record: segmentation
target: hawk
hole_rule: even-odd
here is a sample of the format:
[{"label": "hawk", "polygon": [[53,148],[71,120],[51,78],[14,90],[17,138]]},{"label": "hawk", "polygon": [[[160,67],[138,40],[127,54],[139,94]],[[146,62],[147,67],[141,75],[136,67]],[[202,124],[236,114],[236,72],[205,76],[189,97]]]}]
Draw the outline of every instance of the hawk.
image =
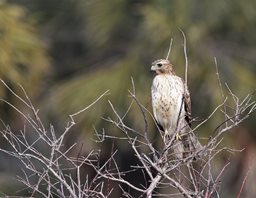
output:
[{"label": "hawk", "polygon": [[180,77],[176,75],[174,71],[173,66],[167,59],[160,59],[153,62],[151,67],[151,71],[153,71],[157,74],[153,80],[151,90],[153,113],[155,119],[159,127],[164,133],[164,143],[168,144],[172,135],[176,135],[172,145],[178,158],[183,158],[197,149],[199,149],[201,146],[197,138],[193,133],[191,129],[191,106],[190,95],[188,89],[186,85]]}]

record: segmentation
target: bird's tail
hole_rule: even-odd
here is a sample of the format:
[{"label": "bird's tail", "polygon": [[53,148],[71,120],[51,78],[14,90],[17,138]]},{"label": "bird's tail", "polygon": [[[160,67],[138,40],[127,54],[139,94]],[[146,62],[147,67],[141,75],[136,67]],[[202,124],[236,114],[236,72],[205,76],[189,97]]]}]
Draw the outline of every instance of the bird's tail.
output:
[{"label": "bird's tail", "polygon": [[184,152],[183,150],[183,158],[185,158],[189,156],[194,156],[192,157],[196,159],[198,155],[198,151],[202,149],[202,146],[197,136],[193,133],[191,129],[190,128],[190,132],[187,134],[185,134],[182,140]]},{"label": "bird's tail", "polygon": [[175,155],[177,159],[184,159],[190,156],[194,158],[192,159],[197,159],[198,155],[198,151],[202,149],[202,146],[197,136],[193,133],[191,128],[188,126],[187,126],[183,128],[185,129],[181,129],[180,134],[181,139],[180,140],[176,139],[174,143],[174,147]]}]

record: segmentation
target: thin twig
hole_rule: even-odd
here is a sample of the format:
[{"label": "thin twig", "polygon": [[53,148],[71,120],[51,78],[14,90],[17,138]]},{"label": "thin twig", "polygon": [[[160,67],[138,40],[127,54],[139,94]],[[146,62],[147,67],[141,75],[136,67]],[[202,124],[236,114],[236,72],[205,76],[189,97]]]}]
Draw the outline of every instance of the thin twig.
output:
[{"label": "thin twig", "polygon": [[171,52],[173,40],[173,39],[172,37],[169,45],[169,47],[168,52],[166,58],[167,61],[169,58],[169,56]]},{"label": "thin twig", "polygon": [[[217,78],[220,90],[220,92],[223,102],[225,99],[225,98],[222,85],[219,72],[218,67],[217,59],[215,56],[214,58],[216,73]],[[227,112],[226,105],[224,102],[223,107],[225,119],[226,120],[227,120]],[[228,125],[228,124],[226,121],[226,128]]]},{"label": "thin twig", "polygon": [[85,111],[89,109],[90,108],[99,101],[102,97],[110,94],[110,91],[108,90],[106,91],[102,94],[95,100],[89,105],[84,108],[85,109],[79,110],[79,111],[69,115],[72,119],[72,122],[74,120],[73,117],[79,114],[80,114]]},{"label": "thin twig", "polygon": [[246,174],[244,178],[241,186],[239,192],[237,196],[237,198],[240,198],[245,185],[247,179],[249,175],[250,169],[246,172]]},{"label": "thin twig", "polygon": [[186,41],[187,43],[186,38],[186,36],[182,29],[180,27],[179,30],[182,34],[183,38],[183,48],[185,59],[185,86],[187,86],[188,78],[188,61],[187,50]]}]

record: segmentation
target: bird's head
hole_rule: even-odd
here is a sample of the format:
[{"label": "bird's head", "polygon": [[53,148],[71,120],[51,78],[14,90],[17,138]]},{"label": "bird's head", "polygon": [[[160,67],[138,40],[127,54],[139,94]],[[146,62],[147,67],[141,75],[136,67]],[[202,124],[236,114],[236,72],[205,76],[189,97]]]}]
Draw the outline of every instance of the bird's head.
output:
[{"label": "bird's head", "polygon": [[151,67],[151,71],[155,71],[158,74],[174,74],[173,66],[170,62],[169,60],[165,59],[159,59],[153,62]]}]

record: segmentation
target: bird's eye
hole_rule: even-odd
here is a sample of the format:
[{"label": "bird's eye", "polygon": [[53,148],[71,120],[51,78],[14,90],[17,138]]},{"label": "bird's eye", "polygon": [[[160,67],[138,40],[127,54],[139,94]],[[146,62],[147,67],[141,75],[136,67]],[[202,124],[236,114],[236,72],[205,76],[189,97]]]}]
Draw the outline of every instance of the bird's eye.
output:
[{"label": "bird's eye", "polygon": [[160,67],[163,65],[160,63],[158,63],[157,66]]}]

